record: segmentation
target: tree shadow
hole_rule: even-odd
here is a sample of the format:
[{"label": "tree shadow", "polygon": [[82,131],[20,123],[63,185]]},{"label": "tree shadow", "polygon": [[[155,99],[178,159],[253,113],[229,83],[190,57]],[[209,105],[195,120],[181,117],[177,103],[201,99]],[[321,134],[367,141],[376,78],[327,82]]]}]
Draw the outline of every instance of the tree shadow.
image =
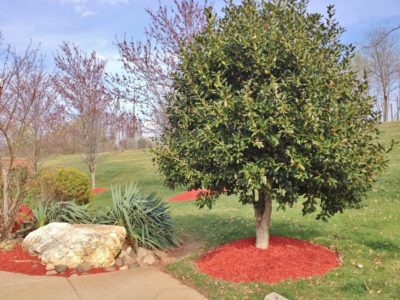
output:
[{"label": "tree shadow", "polygon": [[385,251],[398,253],[400,252],[400,248],[399,245],[387,240],[369,240],[365,241],[365,240],[361,243],[367,246],[373,250],[377,251]]},{"label": "tree shadow", "polygon": [[[179,229],[185,234],[196,240],[204,240],[207,248],[239,239],[251,237],[255,236],[254,222],[253,222],[248,218],[240,216],[231,216],[216,214],[198,213],[200,214],[191,214],[179,215],[174,217]],[[302,226],[289,220],[284,222],[278,220],[273,223],[271,230],[271,235],[283,236],[297,239],[312,240],[316,238],[326,236],[326,231],[320,230],[316,227]]]}]

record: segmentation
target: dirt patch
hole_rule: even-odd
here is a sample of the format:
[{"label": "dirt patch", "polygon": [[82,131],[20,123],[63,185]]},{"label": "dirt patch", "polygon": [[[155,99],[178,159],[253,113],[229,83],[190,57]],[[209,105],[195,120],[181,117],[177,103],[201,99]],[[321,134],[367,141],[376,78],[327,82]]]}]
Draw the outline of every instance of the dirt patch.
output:
[{"label": "dirt patch", "polygon": [[165,255],[161,260],[160,266],[163,267],[170,264],[174,263],[187,257],[193,253],[200,249],[204,246],[204,243],[199,241],[187,241],[180,246],[170,250],[169,252],[165,252]]}]

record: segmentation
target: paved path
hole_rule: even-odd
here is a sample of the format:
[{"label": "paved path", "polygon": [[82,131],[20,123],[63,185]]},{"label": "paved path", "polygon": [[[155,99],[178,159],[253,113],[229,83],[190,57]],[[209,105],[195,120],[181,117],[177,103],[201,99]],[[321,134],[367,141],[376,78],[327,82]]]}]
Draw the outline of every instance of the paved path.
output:
[{"label": "paved path", "polygon": [[184,285],[177,280],[153,267],[134,269],[123,271],[72,277],[68,278],[60,277],[33,276],[4,272],[0,272],[0,300],[33,300],[37,299],[42,300],[134,300],[136,299],[143,300],[206,300],[203,296],[196,291]]}]

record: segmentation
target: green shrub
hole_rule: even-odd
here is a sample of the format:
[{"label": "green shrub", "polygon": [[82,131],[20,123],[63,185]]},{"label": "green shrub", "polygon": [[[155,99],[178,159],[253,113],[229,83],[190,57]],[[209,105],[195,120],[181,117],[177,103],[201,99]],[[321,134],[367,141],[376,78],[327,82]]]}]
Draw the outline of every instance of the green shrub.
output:
[{"label": "green shrub", "polygon": [[99,213],[95,222],[97,223],[122,226],[126,228],[128,239],[135,248],[142,246],[146,248],[166,248],[175,246],[179,243],[177,238],[175,224],[172,219],[167,204],[154,194],[147,195],[143,195],[139,188],[133,183],[129,183],[123,189],[120,185],[112,187],[112,207],[110,207],[104,212]]},{"label": "green shrub", "polygon": [[90,184],[90,180],[88,175],[74,168],[60,168],[56,169],[43,169],[38,176],[30,181],[29,185],[28,200],[32,201],[32,199],[40,200],[46,203],[55,202],[68,202],[73,201],[79,205],[88,204],[92,197]]}]

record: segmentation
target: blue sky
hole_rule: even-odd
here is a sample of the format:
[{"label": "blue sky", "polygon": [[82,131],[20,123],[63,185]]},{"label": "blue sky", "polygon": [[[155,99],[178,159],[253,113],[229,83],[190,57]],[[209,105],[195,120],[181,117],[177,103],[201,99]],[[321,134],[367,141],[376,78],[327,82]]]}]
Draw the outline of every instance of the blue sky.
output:
[{"label": "blue sky", "polygon": [[[21,48],[28,44],[31,39],[35,43],[41,43],[41,48],[50,61],[59,44],[64,40],[78,43],[85,51],[96,50],[98,54],[109,61],[109,70],[118,70],[117,57],[117,51],[114,44],[116,36],[121,38],[124,34],[137,40],[143,39],[143,28],[150,22],[144,8],[156,8],[159,0],[0,0],[0,29],[6,42]],[[400,24],[400,0],[310,0],[309,11],[324,13],[328,4],[335,4],[338,20],[347,30],[343,37],[343,41],[358,44],[362,41],[365,34],[371,26],[382,25],[392,27]],[[214,0],[214,6],[218,9],[222,8],[224,0]],[[173,0],[164,0],[164,3],[171,3]]]}]

